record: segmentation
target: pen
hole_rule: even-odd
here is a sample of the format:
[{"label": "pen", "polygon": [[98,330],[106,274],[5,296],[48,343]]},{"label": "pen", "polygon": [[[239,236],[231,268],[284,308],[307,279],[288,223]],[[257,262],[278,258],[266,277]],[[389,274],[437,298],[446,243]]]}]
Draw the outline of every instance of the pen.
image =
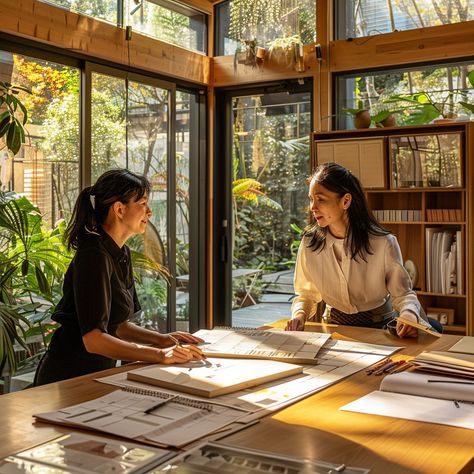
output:
[{"label": "pen", "polygon": [[158,408],[164,405],[170,401],[178,397],[176,395],[164,400],[163,400],[149,408],[144,411],[145,414],[149,414],[151,413]]},{"label": "pen", "polygon": [[411,367],[411,364],[408,362],[406,362],[400,366],[389,373],[393,374],[401,372]]},{"label": "pen", "polygon": [[384,373],[388,373],[390,374],[394,373],[396,369],[400,368],[401,366],[405,364],[405,360],[398,360],[400,361],[396,361],[393,366],[389,366],[385,368]]},{"label": "pen", "polygon": [[375,372],[374,375],[380,375],[384,373],[387,373],[390,369],[395,367],[398,366],[398,362],[394,361],[384,366]]},{"label": "pen", "polygon": [[391,360],[393,359],[389,358],[378,363],[374,366],[366,371],[368,376],[369,375],[372,374],[372,373],[389,363],[393,361]]},{"label": "pen", "polygon": [[461,384],[474,385],[474,382],[464,381],[460,381],[442,380],[427,380],[427,382],[436,383],[444,383],[457,384]]}]

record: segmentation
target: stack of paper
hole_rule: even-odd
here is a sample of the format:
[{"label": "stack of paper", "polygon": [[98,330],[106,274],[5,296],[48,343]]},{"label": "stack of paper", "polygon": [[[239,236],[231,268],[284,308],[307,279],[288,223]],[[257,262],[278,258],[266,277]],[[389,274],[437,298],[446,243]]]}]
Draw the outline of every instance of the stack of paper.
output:
[{"label": "stack of paper", "polygon": [[415,368],[420,370],[432,372],[440,374],[445,374],[470,378],[474,378],[474,355],[458,353],[435,351],[430,352],[423,352],[410,362],[415,366]]},{"label": "stack of paper", "polygon": [[204,361],[194,361],[184,364],[167,366],[155,365],[144,368],[132,370],[127,373],[127,379],[193,394],[209,398],[221,395],[300,373],[304,370],[302,366],[269,360],[231,359],[208,359]]},{"label": "stack of paper", "polygon": [[193,334],[206,342],[200,347],[207,356],[258,359],[265,359],[302,364],[317,363],[316,355],[325,343],[331,336],[327,334],[313,332],[245,329],[236,330],[232,329],[218,329],[208,330],[202,329]]}]

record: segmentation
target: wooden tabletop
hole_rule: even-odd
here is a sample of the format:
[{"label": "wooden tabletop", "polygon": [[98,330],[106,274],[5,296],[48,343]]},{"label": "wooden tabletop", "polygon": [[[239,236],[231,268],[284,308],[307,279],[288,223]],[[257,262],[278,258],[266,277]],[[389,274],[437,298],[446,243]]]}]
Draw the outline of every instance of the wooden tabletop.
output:
[{"label": "wooden tabletop", "polygon": [[[379,387],[381,377],[367,376],[363,370],[339,383],[264,419],[259,423],[228,437],[223,440],[238,445],[287,454],[369,468],[375,473],[471,473],[474,469],[474,431],[465,429],[378,416],[338,411],[339,407]],[[94,378],[127,369],[118,368],[92,375],[0,396],[0,458],[54,438],[71,430],[64,427],[35,422],[31,415],[36,413],[55,410],[101,396],[117,388],[96,382]],[[307,325],[306,330],[332,332],[334,338],[390,345],[402,345],[406,348],[396,354],[394,358],[404,358],[416,355],[424,350],[445,350],[459,340],[459,336],[444,335],[439,339],[426,335],[420,335],[418,339],[398,339],[383,331],[340,326],[322,327],[318,325]]]}]

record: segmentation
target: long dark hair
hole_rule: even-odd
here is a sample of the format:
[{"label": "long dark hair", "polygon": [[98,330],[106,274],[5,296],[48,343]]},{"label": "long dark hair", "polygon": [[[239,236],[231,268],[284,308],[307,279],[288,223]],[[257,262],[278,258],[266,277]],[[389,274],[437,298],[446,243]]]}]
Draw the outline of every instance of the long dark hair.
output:
[{"label": "long dark hair", "polygon": [[77,250],[80,240],[90,231],[96,231],[104,222],[108,214],[110,208],[115,202],[119,201],[125,204],[129,203],[133,199],[136,201],[142,198],[145,194],[150,194],[150,184],[146,177],[138,175],[126,169],[114,169],[105,172],[99,177],[94,185],[84,188],[79,195],[75,204],[72,217],[65,231],[65,241],[69,249],[73,248]]},{"label": "long dark hair", "polygon": [[[337,194],[341,198],[348,193],[353,197],[348,210],[348,230],[345,243],[350,252],[351,256],[355,261],[359,257],[366,261],[366,254],[372,254],[369,239],[370,235],[388,235],[390,231],[381,226],[370,210],[362,187],[358,179],[347,169],[333,162],[319,165],[314,172],[308,179],[308,184],[316,182],[328,190]],[[310,238],[309,246],[314,251],[323,249],[326,244],[327,227],[323,228],[319,226],[311,214],[310,223],[304,230],[304,235]]]}]

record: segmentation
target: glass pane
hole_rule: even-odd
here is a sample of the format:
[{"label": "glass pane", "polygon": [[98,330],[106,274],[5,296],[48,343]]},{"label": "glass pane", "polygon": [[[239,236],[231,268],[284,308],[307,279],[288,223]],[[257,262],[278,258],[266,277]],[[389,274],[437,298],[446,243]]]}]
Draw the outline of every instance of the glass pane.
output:
[{"label": "glass pane", "polygon": [[125,17],[127,20],[126,24],[131,25],[135,30],[166,42],[180,46],[187,49],[202,52],[206,52],[207,48],[206,39],[207,32],[206,25],[206,15],[181,4],[175,4],[171,2],[151,0],[125,0],[126,13]]},{"label": "glass pane", "polygon": [[[153,214],[144,236],[137,236],[127,241],[131,248],[137,252],[144,254],[155,262],[167,266],[166,247],[168,227],[167,220],[168,136],[169,91],[153,86],[131,81],[127,84],[124,79],[93,73],[92,78],[92,181],[106,170],[113,168],[126,168],[148,177],[152,185],[150,204]],[[152,326],[162,332],[166,332],[167,304],[167,281],[163,278],[157,278],[155,274],[151,276],[146,269],[135,262],[134,269],[138,276],[137,291],[143,311],[141,318],[137,322],[146,326]]]},{"label": "glass pane", "polygon": [[177,330],[189,331],[189,284],[191,278],[189,264],[190,266],[189,251],[190,243],[189,238],[190,226],[190,202],[189,198],[190,186],[191,132],[191,108],[196,106],[194,95],[178,91],[176,103],[176,255],[177,283],[178,289],[176,297],[177,311]]},{"label": "glass pane", "polygon": [[467,21],[474,19],[474,8],[471,0],[449,0],[437,2],[430,0],[390,0],[382,2],[378,0],[337,0],[337,39],[344,39],[364,36],[368,36],[395,31],[399,31]]},{"label": "glass pane", "polygon": [[374,73],[361,73],[356,76],[352,75],[342,75],[337,77],[336,123],[338,129],[351,128],[355,125],[346,108],[357,110],[368,109],[372,117],[372,126],[384,117],[384,113],[390,112],[394,117],[396,125],[408,125],[425,124],[440,119],[449,119],[470,120],[474,115],[474,68],[472,63],[463,62],[455,65],[449,64],[442,64],[433,66],[381,71]]},{"label": "glass pane", "polygon": [[[303,227],[307,214],[307,191],[304,181],[309,172],[309,143],[311,104],[309,93],[274,93],[258,96],[236,97],[233,101],[234,138],[233,157],[234,170],[233,197],[233,320],[235,325],[246,325],[238,310],[258,302],[288,302],[293,292],[292,278],[295,253],[299,234],[293,226]],[[250,325],[259,324],[253,317]]]},{"label": "glass pane", "polygon": [[38,206],[46,222],[51,226],[60,219],[70,217],[79,189],[80,180],[79,163],[79,96],[80,84],[79,71],[75,68],[26,56],[0,51],[0,80],[27,87],[34,92],[30,95],[22,92],[19,96],[29,113],[26,143],[14,157],[0,146],[0,190],[11,190],[25,196],[34,204]]},{"label": "glass pane", "polygon": [[116,24],[117,22],[117,0],[41,0],[41,1],[65,8],[72,11],[110,22]]},{"label": "glass pane", "polygon": [[216,20],[217,55],[224,55],[234,54],[237,49],[241,47],[243,42],[255,40],[258,46],[269,48],[299,42],[306,44],[314,42],[316,35],[316,16],[315,0],[256,0],[232,0],[219,4],[216,8],[217,22]]},{"label": "glass pane", "polygon": [[392,188],[419,187],[461,187],[461,137],[459,133],[447,134],[406,136],[390,138],[390,147],[392,167]]}]

